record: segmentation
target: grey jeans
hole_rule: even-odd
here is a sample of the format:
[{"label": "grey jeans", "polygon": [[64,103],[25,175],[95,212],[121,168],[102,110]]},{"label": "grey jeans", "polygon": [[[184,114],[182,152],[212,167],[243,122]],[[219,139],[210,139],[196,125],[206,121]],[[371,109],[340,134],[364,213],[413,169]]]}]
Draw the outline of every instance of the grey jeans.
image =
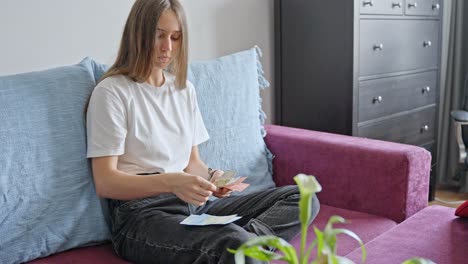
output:
[{"label": "grey jeans", "polygon": [[[112,237],[113,246],[118,255],[134,263],[201,263],[205,264],[218,263],[234,263],[234,255],[228,252],[227,248],[237,249],[240,245],[253,237],[264,235],[276,235],[288,241],[300,232],[299,212],[298,203],[300,195],[297,186],[285,186],[240,196],[235,196],[209,201],[205,205],[198,207],[188,204],[172,194],[165,194],[150,198],[127,201],[110,200],[109,204],[111,213]],[[226,215],[237,214],[243,218],[226,225],[198,226],[192,226],[180,225],[181,221],[191,214]],[[319,204],[318,200],[314,195],[312,207],[313,220],[319,211]],[[255,260],[248,258],[245,263],[262,263]]]}]

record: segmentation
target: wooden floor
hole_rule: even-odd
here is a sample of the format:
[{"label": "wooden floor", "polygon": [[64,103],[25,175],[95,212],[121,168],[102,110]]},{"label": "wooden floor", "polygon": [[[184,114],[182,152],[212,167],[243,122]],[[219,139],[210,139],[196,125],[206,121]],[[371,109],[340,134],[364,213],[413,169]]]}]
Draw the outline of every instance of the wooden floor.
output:
[{"label": "wooden floor", "polygon": [[432,205],[438,205],[450,207],[454,207],[455,208],[465,201],[468,200],[468,193],[458,193],[456,188],[447,186],[437,186],[435,196],[435,200],[430,202],[429,204]]}]

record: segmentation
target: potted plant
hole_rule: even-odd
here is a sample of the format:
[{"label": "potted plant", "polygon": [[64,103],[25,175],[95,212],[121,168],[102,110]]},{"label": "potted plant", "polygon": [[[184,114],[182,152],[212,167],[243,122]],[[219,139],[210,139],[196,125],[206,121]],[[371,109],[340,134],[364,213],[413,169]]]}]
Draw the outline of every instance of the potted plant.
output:
[{"label": "potted plant", "polygon": [[[301,239],[301,246],[299,254],[293,246],[283,239],[275,236],[260,236],[252,239],[244,243],[236,250],[230,249],[226,249],[230,252],[234,254],[236,264],[244,264],[246,256],[263,261],[281,260],[291,264],[344,264],[355,263],[349,259],[338,255],[336,251],[337,234],[345,234],[353,238],[359,242],[362,253],[362,262],[365,262],[366,256],[366,250],[362,240],[353,232],[349,230],[341,228],[334,228],[332,224],[339,223],[345,223],[345,219],[339,216],[331,216],[323,231],[313,226],[316,238],[307,248],[307,231],[309,223],[311,220],[311,208],[312,198],[315,193],[320,192],[322,188],[314,176],[302,174],[297,174],[294,179],[299,188],[300,194],[299,209],[300,207]],[[418,258],[414,258],[401,263],[404,264],[434,264],[430,260]],[[309,260],[311,252],[315,247],[317,251],[316,260]],[[282,254],[268,250],[268,248],[274,248],[281,252]]]}]

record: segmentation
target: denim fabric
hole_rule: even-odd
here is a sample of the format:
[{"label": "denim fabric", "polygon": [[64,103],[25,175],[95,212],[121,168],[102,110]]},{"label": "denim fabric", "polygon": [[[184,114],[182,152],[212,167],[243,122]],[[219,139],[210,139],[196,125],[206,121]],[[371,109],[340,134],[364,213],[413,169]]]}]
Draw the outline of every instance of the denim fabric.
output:
[{"label": "denim fabric", "polygon": [[[201,263],[205,264],[218,263],[234,263],[234,255],[228,252],[227,248],[236,249],[243,243],[253,237],[263,235],[276,235],[288,240],[292,238],[300,231],[299,212],[298,204],[299,200],[299,192],[297,186],[285,186],[248,194],[209,201],[205,205],[198,207],[186,203],[172,194],[165,194],[150,198],[127,201],[110,201],[113,246],[118,255],[125,259],[137,263]],[[243,217],[237,221],[228,225],[194,226],[188,226],[180,224],[189,214],[201,214],[224,215],[237,214]],[[318,199],[314,197],[312,209],[314,219],[320,209]],[[247,259],[245,263],[262,263],[252,259]]]}]

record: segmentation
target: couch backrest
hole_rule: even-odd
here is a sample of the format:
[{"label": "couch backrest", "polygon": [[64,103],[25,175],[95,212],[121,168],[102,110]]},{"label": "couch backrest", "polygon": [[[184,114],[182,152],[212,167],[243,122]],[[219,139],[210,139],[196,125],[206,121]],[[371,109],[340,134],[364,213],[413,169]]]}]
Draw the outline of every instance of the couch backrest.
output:
[{"label": "couch backrest", "polygon": [[[110,238],[106,222],[107,206],[101,204],[93,185],[90,163],[86,158],[85,107],[94,87],[108,67],[86,58],[80,64],[36,72],[0,77],[0,188],[2,213],[0,217],[0,260],[4,263],[19,263],[76,247],[101,242]],[[200,146],[200,153],[209,166],[226,170],[236,170],[240,176],[248,176],[247,182],[252,185],[242,193],[247,193],[274,187],[272,176],[272,157],[263,140],[265,133],[263,126],[265,115],[261,109],[259,89],[269,86],[264,78],[259,58],[261,53],[257,47],[209,61],[192,63],[189,67],[189,78],[195,85],[201,112],[211,139]]]}]

